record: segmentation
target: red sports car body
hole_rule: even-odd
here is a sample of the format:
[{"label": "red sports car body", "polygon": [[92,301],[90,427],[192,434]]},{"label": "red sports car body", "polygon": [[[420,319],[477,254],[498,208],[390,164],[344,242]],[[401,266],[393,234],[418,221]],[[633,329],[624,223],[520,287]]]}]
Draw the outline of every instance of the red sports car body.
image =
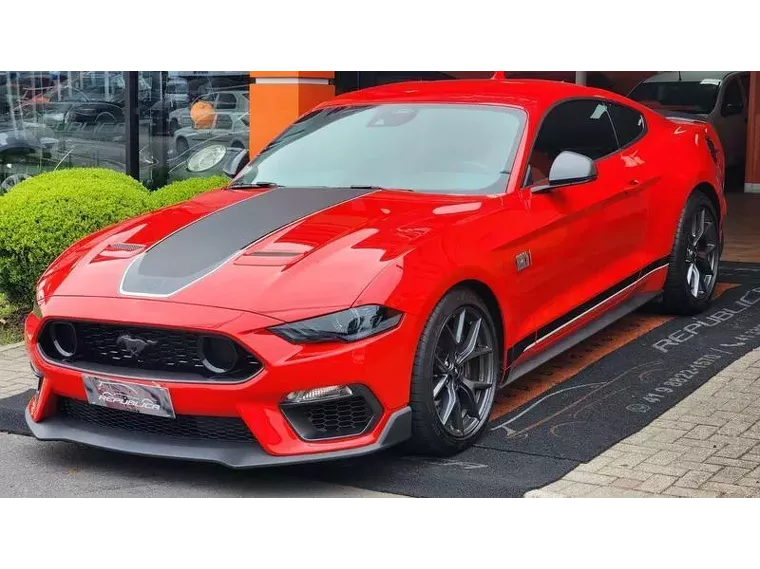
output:
[{"label": "red sports car body", "polygon": [[27,408],[27,422],[38,439],[72,441],[131,453],[217,462],[238,468],[329,459],[367,453],[408,440],[422,452],[448,454],[469,446],[484,431],[496,389],[644,303],[658,298],[675,312],[695,313],[708,303],[715,284],[725,211],[722,149],[709,124],[665,117],[608,91],[546,81],[466,80],[396,84],[347,94],[320,105],[277,138],[225,188],[108,228],[68,248],[39,281],[35,310],[26,321],[25,340],[40,387]]}]

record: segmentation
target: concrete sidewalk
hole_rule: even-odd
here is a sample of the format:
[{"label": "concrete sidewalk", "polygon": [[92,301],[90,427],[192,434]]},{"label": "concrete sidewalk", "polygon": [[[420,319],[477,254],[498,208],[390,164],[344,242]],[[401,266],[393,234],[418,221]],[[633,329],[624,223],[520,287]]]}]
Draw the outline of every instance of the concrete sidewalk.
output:
[{"label": "concrete sidewalk", "polygon": [[0,346],[0,398],[6,398],[17,394],[29,389],[35,389],[37,384],[37,379],[32,374],[23,344],[19,343],[4,346]]},{"label": "concrete sidewalk", "polygon": [[760,347],[731,364],[694,392],[637,433],[612,447],[588,463],[581,465],[560,480],[545,487],[528,493],[528,497],[760,497]]},{"label": "concrete sidewalk", "polygon": [[[545,487],[528,493],[526,497],[760,497],[760,348],[736,361],[712,378],[700,388],[637,433],[612,447],[588,463],[581,465],[560,480]],[[0,347],[0,398],[8,397],[36,387],[36,380],[32,374],[22,344]]]}]

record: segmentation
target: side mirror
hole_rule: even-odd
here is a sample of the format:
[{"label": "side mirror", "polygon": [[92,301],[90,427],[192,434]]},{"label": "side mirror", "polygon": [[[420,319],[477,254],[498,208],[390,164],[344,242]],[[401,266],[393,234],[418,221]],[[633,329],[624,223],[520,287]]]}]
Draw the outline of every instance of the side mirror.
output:
[{"label": "side mirror", "polygon": [[229,159],[223,170],[224,174],[230,178],[234,178],[247,164],[249,160],[248,150],[243,149]]},{"label": "side mirror", "polygon": [[548,181],[548,185],[533,187],[531,193],[545,193],[555,188],[563,186],[579,184],[595,180],[598,174],[595,162],[590,158],[584,155],[570,151],[563,151],[556,157],[551,166]]}]

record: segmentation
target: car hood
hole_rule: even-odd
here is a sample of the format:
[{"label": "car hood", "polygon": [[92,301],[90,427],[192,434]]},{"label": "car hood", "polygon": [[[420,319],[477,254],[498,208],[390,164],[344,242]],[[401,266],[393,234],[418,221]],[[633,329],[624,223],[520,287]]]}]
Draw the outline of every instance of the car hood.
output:
[{"label": "car hood", "polygon": [[161,301],[239,309],[284,320],[349,307],[380,271],[423,239],[480,209],[485,196],[468,197],[389,191],[310,188],[280,188],[269,190],[221,190],[207,193],[195,199],[121,223],[82,240],[63,253],[42,276],[38,295],[47,296],[141,297]]}]

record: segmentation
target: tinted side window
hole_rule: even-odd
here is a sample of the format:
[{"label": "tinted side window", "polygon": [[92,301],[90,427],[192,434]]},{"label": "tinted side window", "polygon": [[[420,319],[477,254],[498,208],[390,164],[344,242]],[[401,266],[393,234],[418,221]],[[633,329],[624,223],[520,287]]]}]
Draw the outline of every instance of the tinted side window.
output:
[{"label": "tinted side window", "polygon": [[232,110],[236,108],[237,104],[237,100],[233,94],[225,93],[219,95],[216,104],[216,110]]},{"label": "tinted side window", "polygon": [[596,160],[615,152],[619,149],[608,110],[607,104],[598,101],[580,100],[561,103],[547,114],[541,126],[529,160],[530,176],[528,183],[538,183],[548,178],[549,171],[551,164],[560,153],[567,150],[582,154]]},{"label": "tinted side window", "polygon": [[611,104],[609,110],[618,140],[620,146],[625,147],[641,136],[645,129],[645,124],[643,116],[638,112],[626,106]]},{"label": "tinted side window", "polygon": [[743,102],[741,90],[737,79],[733,79],[727,84],[723,99],[723,108],[730,107],[736,110],[743,110]]},{"label": "tinted side window", "polygon": [[749,74],[743,74],[739,76],[744,92],[745,96],[748,100],[749,97],[750,89],[750,78]]}]

